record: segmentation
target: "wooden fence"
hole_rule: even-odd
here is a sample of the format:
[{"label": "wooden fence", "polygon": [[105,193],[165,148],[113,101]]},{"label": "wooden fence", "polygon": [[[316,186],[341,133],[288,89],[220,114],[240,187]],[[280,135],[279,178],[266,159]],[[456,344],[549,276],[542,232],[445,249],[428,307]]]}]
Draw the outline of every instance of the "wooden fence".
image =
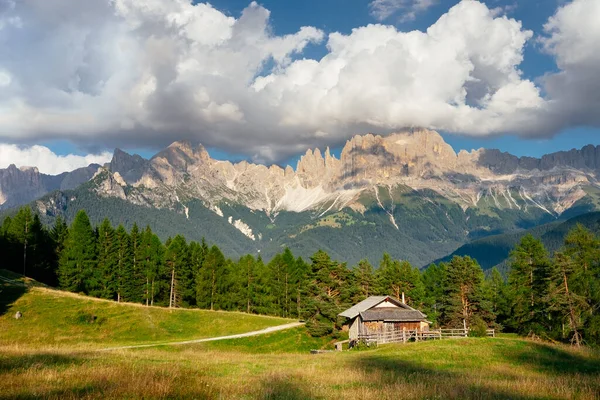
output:
[{"label": "wooden fence", "polygon": [[[395,343],[405,343],[410,341],[433,340],[437,340],[453,338],[463,338],[468,337],[469,329],[439,329],[435,330],[407,330],[388,332],[359,335],[359,341],[365,342],[368,345],[374,343],[378,344]],[[487,336],[495,337],[495,329],[487,329]]]}]

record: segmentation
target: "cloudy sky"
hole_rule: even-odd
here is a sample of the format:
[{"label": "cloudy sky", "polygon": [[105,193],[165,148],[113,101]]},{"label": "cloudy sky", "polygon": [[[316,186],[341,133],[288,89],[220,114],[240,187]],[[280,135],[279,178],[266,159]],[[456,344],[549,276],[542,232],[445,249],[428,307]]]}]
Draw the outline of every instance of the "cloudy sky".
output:
[{"label": "cloudy sky", "polygon": [[206,146],[219,157],[246,158],[261,162],[285,162],[309,147],[330,145],[337,148],[351,135],[368,132],[387,133],[406,127],[429,127],[440,131],[455,148],[495,147],[521,155],[536,155],[600,141],[600,0],[460,0],[266,0],[259,3],[239,0],[215,0],[209,4],[187,0],[0,0],[0,166],[37,164],[43,172],[54,173],[109,159],[114,146],[148,155],[174,141],[188,139]]}]

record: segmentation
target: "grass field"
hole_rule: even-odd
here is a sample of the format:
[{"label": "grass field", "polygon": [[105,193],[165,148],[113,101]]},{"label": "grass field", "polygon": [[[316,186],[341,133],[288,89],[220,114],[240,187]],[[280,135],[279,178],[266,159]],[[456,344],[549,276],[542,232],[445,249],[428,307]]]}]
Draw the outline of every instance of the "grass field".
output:
[{"label": "grass field", "polygon": [[[39,287],[26,288],[5,285],[0,287],[3,291],[0,295],[0,344],[6,345],[25,346],[29,348],[53,348],[86,349],[104,347],[195,339],[248,332],[293,322],[293,320],[228,312],[178,309],[174,310],[130,304],[120,304]],[[23,312],[23,319],[15,320],[14,315],[17,310]]]},{"label": "grass field", "polygon": [[[5,312],[0,318],[0,399],[67,398],[141,398],[258,399],[478,399],[600,399],[600,352],[590,349],[577,350],[566,346],[546,344],[509,337],[479,339],[475,338],[381,346],[372,350],[310,355],[309,349],[327,347],[329,340],[310,338],[302,327],[256,337],[183,346],[165,346],[157,348],[101,352],[93,350],[106,345],[154,338],[171,340],[208,335],[212,336],[256,329],[273,324],[286,323],[290,320],[263,318],[236,313],[215,313],[195,311],[169,311],[116,304],[35,288],[20,296],[13,305],[5,305]],[[92,312],[105,319],[102,325],[92,326],[68,323],[80,312]],[[12,317],[17,308],[24,310],[24,319],[17,321]],[[155,325],[144,323],[150,317]]]}]

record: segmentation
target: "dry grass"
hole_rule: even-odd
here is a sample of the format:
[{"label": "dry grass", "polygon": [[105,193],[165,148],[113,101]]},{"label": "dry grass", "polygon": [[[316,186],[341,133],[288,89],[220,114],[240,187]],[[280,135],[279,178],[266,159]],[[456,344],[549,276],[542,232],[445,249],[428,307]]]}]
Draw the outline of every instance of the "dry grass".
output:
[{"label": "dry grass", "polygon": [[580,350],[509,339],[466,339],[382,347],[373,351],[334,353],[318,355],[282,353],[260,354],[222,349],[218,352],[203,344],[187,348],[169,348],[102,353],[72,354],[62,351],[30,351],[10,346],[0,347],[0,398],[208,398],[317,399],[322,398],[405,399],[600,399],[600,354],[590,350]]}]

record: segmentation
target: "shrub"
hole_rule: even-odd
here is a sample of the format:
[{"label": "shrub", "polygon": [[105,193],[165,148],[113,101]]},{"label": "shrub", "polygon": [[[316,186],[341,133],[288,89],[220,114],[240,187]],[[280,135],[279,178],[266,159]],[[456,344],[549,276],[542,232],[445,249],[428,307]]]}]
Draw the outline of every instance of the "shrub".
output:
[{"label": "shrub", "polygon": [[480,317],[476,316],[472,319],[470,326],[469,335],[471,337],[486,337],[487,335],[487,331],[488,327],[486,323]]}]

